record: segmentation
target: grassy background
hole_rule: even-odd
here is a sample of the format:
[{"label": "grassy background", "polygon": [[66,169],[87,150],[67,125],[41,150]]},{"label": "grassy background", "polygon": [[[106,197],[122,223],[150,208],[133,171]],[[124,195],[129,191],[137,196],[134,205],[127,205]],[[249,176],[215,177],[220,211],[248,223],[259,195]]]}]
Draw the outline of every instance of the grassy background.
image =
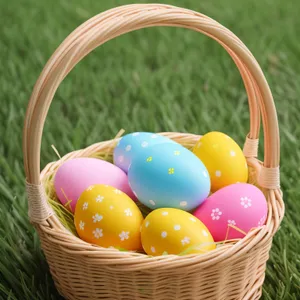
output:
[{"label": "grassy background", "polygon": [[[122,126],[127,131],[177,131],[199,133],[215,130],[226,132],[242,144],[249,127],[247,99],[240,77],[233,63],[224,50],[213,41],[197,33],[183,29],[165,28],[152,28],[132,33],[111,41],[95,51],[76,67],[59,88],[49,113],[44,132],[42,152],[42,165],[57,158],[50,146],[54,144],[61,154],[113,137]],[[0,158],[0,299],[59,299],[40,248],[37,235],[29,223],[27,217],[27,205],[24,193],[24,179],[21,148],[23,118],[28,100],[34,84],[46,61],[62,40],[74,29],[88,18],[102,11],[132,1],[56,0],[47,1],[37,0],[0,0]],[[200,11],[214,18],[237,34],[251,50],[263,68],[274,94],[280,123],[281,137],[281,153],[282,187],[284,191],[286,206],[286,216],[274,241],[263,291],[263,299],[300,299],[300,216],[299,162],[300,154],[299,143],[300,131],[299,120],[300,100],[300,88],[299,81],[300,67],[299,18],[300,2],[296,0],[283,1],[279,0],[201,0],[164,0],[164,2]]]}]

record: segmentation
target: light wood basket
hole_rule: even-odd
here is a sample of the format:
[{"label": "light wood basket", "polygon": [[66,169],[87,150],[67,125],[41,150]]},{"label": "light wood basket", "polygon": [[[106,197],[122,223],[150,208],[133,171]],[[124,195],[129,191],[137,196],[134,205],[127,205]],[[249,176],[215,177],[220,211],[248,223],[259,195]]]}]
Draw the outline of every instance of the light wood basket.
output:
[{"label": "light wood basket", "polygon": [[[268,258],[273,236],[278,229],[284,214],[284,207],[279,179],[279,132],[276,112],[271,92],[259,65],[245,45],[230,31],[215,21],[202,14],[189,10],[166,5],[154,4],[139,4],[118,7],[95,16],[76,29],[58,48],[47,63],[34,88],[28,107],[25,121],[23,146],[30,219],[38,231],[44,252],[57,288],[62,295],[68,299],[152,299],[157,300],[178,299],[182,300],[203,299],[229,300],[234,299],[259,299],[265,274],[266,262]],[[235,244],[225,244],[213,251],[200,255],[190,255],[184,256],[168,255],[157,257],[151,257],[141,253],[121,252],[117,250],[103,248],[89,244],[72,235],[60,222],[48,202],[49,191],[45,191],[43,182],[55,173],[56,169],[69,158],[95,156],[98,152],[112,153],[116,141],[107,141],[95,144],[83,150],[70,153],[58,161],[49,164],[40,173],[40,154],[42,133],[46,116],[53,97],[60,83],[79,61],[95,48],[109,40],[131,31],[152,26],[170,26],[187,28],[205,34],[220,43],[233,59],[241,74],[248,96],[250,115],[250,131],[246,138],[244,152],[248,164],[254,171],[252,175],[267,197],[269,211],[266,225],[251,231]],[[193,134],[165,133],[165,135],[184,145],[193,145],[199,137]],[[264,127],[264,163],[257,160],[260,116]]]}]

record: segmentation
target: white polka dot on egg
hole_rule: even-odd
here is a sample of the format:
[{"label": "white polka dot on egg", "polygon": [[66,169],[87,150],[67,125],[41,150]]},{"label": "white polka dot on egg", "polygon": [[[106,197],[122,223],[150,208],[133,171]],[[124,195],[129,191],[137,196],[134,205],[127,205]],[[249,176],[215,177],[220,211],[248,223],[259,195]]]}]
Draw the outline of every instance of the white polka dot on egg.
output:
[{"label": "white polka dot on egg", "polygon": [[175,225],[174,228],[174,230],[179,231],[181,228],[181,226],[179,225]]},{"label": "white polka dot on egg", "polygon": [[202,232],[203,236],[207,237],[208,235],[208,234],[206,230],[202,230]]},{"label": "white polka dot on egg", "polygon": [[167,232],[165,231],[164,230],[161,234],[162,239],[163,238],[166,238],[167,236]]},{"label": "white polka dot on egg", "polygon": [[221,177],[221,171],[219,170],[218,169],[215,173],[215,174],[217,177]]},{"label": "white polka dot on egg", "polygon": [[156,204],[154,200],[149,200],[149,203],[153,206],[157,205]]}]

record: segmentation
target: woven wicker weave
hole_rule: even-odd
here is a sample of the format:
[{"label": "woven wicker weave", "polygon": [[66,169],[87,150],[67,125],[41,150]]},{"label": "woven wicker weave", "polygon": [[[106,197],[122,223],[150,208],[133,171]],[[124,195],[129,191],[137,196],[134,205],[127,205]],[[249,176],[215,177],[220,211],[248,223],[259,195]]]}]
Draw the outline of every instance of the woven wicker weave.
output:
[{"label": "woven wicker weave", "polygon": [[[89,20],[74,31],[60,46],[47,63],[34,88],[27,111],[24,130],[23,150],[29,202],[29,215],[39,234],[44,251],[57,287],[61,294],[68,299],[153,299],[157,300],[178,299],[182,300],[199,299],[259,299],[264,278],[266,264],[273,237],[279,226],[284,214],[284,206],[279,184],[279,138],[277,117],[271,92],[264,76],[258,64],[248,49],[235,35],[215,21],[199,13],[167,5],[151,4],[121,6],[100,14]],[[253,230],[235,244],[225,244],[213,251],[200,255],[150,257],[144,254],[124,252],[93,246],[76,237],[63,227],[47,202],[47,194],[51,191],[45,191],[42,183],[66,160],[75,157],[93,156],[100,152],[112,153],[114,142],[108,141],[95,144],[83,150],[70,153],[58,161],[50,164],[40,173],[40,153],[42,132],[46,116],[53,97],[60,83],[79,61],[96,47],[115,37],[134,30],[153,26],[170,26],[183,27],[200,32],[214,39],[223,46],[236,63],[244,82],[248,96],[250,112],[250,132],[246,137],[244,152],[248,162],[255,171],[251,173],[255,180],[266,193],[269,211],[266,225]],[[193,145],[199,137],[195,135],[176,133],[164,133],[183,145]],[[264,128],[264,163],[260,162],[256,159],[260,121],[261,116]]]}]

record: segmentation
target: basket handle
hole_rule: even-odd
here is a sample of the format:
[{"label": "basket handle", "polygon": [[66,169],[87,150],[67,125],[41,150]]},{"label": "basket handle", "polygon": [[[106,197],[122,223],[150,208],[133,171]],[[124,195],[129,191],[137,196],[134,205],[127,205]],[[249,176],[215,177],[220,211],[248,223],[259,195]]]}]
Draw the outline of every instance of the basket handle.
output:
[{"label": "basket handle", "polygon": [[264,162],[261,173],[265,187],[271,189],[279,187],[279,131],[276,111],[270,89],[261,69],[254,57],[244,44],[230,31],[215,21],[202,14],[189,10],[167,5],[153,4],[138,4],[118,7],[95,16],[76,29],[60,46],[52,56],[45,67],[34,87],[26,113],[23,136],[23,148],[26,179],[32,185],[40,185],[40,155],[42,134],[46,116],[55,93],[59,85],[68,73],[73,69],[76,64],[95,48],[109,40],[128,32],[147,27],[162,26],[183,27],[200,32],[214,39],[224,47],[234,60],[242,76],[248,94],[251,122],[249,139],[258,139],[260,117],[259,108],[261,112],[264,130]]}]

